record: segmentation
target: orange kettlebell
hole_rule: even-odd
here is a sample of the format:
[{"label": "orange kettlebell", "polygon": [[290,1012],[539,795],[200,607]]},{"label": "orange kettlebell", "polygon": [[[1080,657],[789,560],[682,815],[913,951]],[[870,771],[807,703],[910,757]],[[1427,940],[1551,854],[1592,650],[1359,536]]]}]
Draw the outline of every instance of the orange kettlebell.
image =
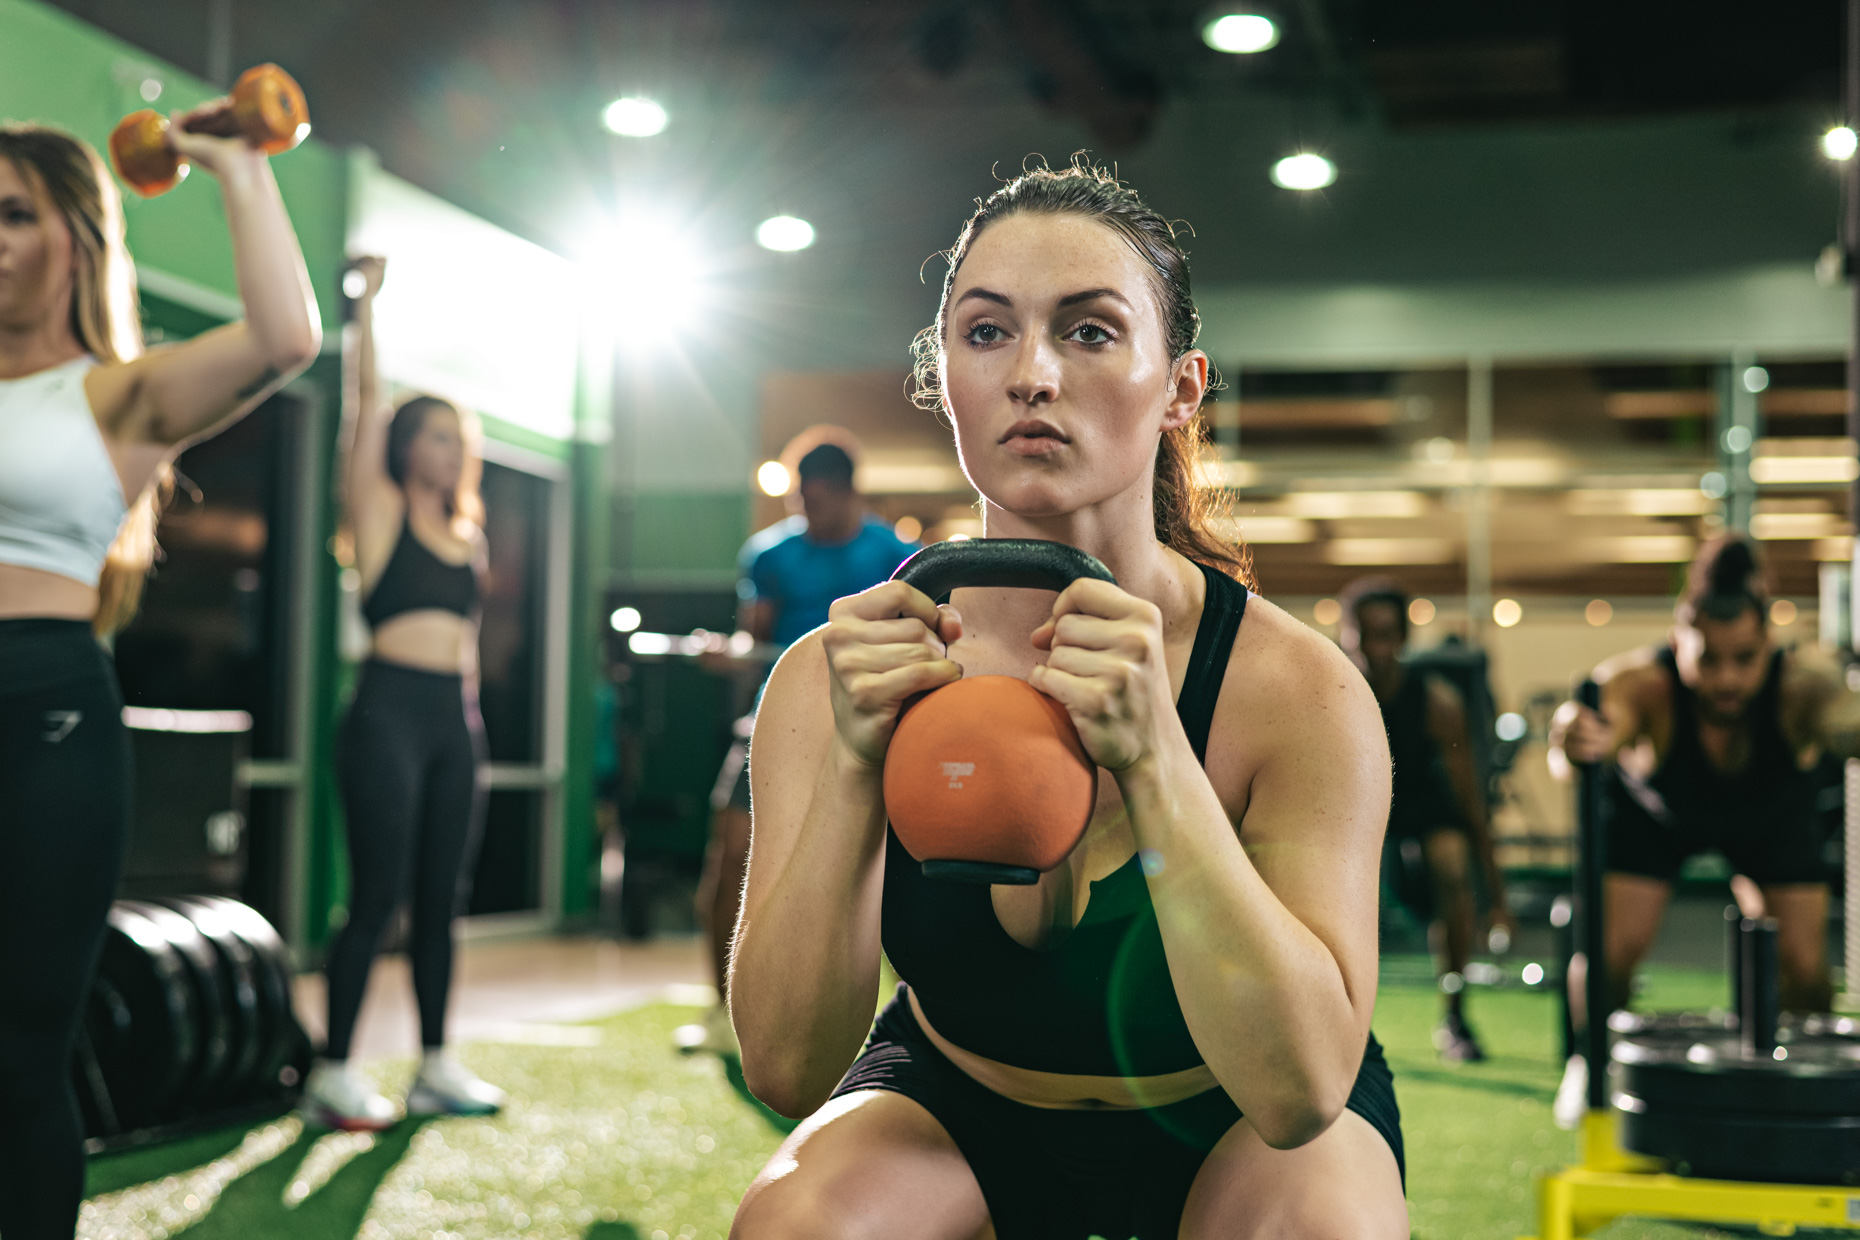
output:
[{"label": "orange kettlebell", "polygon": [[[993,884],[1031,884],[1066,858],[1081,839],[1096,805],[1097,772],[1063,706],[1023,680],[1008,675],[966,678],[923,695],[904,708],[887,751],[883,775],[884,804],[893,830],[927,877]],[[1116,583],[1108,568],[1089,554],[1062,543],[1021,539],[981,539],[933,544],[909,558],[893,575],[942,604],[955,588],[974,586],[1061,590],[1082,576]]]},{"label": "orange kettlebell", "polygon": [[[223,137],[243,136],[250,144],[269,155],[289,151],[311,132],[303,90],[287,72],[273,63],[253,67],[241,75],[230,96],[186,121],[187,131]],[[149,108],[126,115],[110,135],[109,150],[120,179],[143,198],[166,193],[187,176],[188,164],[168,142],[169,118]]]}]

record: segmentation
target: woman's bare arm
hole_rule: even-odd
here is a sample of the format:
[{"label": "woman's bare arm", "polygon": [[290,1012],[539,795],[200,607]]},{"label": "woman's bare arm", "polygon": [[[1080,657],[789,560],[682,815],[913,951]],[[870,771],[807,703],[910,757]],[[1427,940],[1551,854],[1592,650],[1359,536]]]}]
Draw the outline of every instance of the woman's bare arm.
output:
[{"label": "woman's bare arm", "polygon": [[176,147],[193,163],[211,172],[221,185],[245,317],[176,346],[155,349],[139,358],[103,369],[88,389],[100,422],[120,444],[163,453],[210,434],[250,410],[314,360],[322,343],[317,307],[297,241],[266,157],[242,141],[185,133],[178,118],[170,133]]},{"label": "woman's bare arm", "polygon": [[[1080,580],[1060,594],[1053,619],[1033,636],[1051,654],[1029,680],[1065,705],[1089,752],[1118,782],[1145,868],[1178,1001],[1205,1063],[1268,1143],[1287,1148],[1314,1139],[1342,1112],[1360,1065],[1376,991],[1378,854],[1388,811],[1389,758],[1379,713],[1364,679],[1334,646],[1267,603],[1250,604],[1227,675],[1204,773],[1173,709],[1158,608],[1107,583]],[[1244,815],[1239,833],[1210,775],[1230,787],[1233,810]]]},{"label": "woman's bare arm", "polygon": [[387,434],[390,417],[379,381],[372,309],[384,278],[385,259],[365,256],[354,264],[365,280],[362,295],[355,301],[350,344],[354,354],[349,371],[355,378],[345,394],[344,441],[346,452],[343,493],[345,516],[355,543],[354,549],[363,592],[370,590],[391,555],[404,512],[404,497],[387,472]]},{"label": "woman's bare arm", "polygon": [[953,612],[940,613],[920,592],[893,581],[834,603],[829,624],[799,642],[778,662],[758,712],[750,765],[754,813],[745,895],[737,927],[729,988],[746,1081],[752,1092],[781,1114],[800,1117],[819,1107],[853,1061],[871,1022],[877,996],[886,818],[882,799],[882,761],[899,706],[908,697],[959,677],[933,633],[950,642],[960,631]]}]

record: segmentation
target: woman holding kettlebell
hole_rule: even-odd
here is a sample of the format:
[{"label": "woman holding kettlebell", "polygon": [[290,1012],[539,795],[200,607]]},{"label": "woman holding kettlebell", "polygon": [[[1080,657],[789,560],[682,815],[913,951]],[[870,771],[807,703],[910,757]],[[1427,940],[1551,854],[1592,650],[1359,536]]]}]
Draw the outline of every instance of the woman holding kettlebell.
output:
[{"label": "woman holding kettlebell", "polygon": [[[920,384],[951,420],[965,473],[982,495],[986,536],[1064,542],[1098,557],[1118,583],[1081,578],[1056,596],[1001,588],[958,590],[947,607],[896,580],[835,603],[830,622],[787,652],[768,686],[751,763],[755,829],[730,993],[749,1088],[781,1113],[807,1117],[744,1196],[732,1234],[752,1240],[791,1236],[980,1237],[1406,1237],[1400,1128],[1390,1074],[1369,1028],[1376,990],[1378,858],[1389,798],[1389,755],[1374,697],[1333,644],[1243,587],[1244,556],[1211,528],[1191,475],[1209,372],[1175,229],[1106,171],[1078,162],[1026,172],[983,201],[953,248],[936,325],[919,340]],[[1099,772],[1096,811],[1072,855],[1030,886],[969,886],[926,879],[889,830],[881,791],[887,747],[901,708],[915,695],[981,673],[1021,676],[1063,706]],[[873,1027],[881,945],[905,983]]]},{"label": "woman holding kettlebell", "polygon": [[265,155],[244,142],[186,132],[190,112],[174,119],[172,146],[220,182],[245,317],[178,345],[144,351],[119,195],[97,154],[75,136],[37,125],[0,125],[0,996],[0,1234],[8,1240],[61,1240],[74,1232],[85,1179],[81,1121],[70,1081],[71,1044],[90,985],[126,843],[131,771],[120,693],[108,652],[98,643],[130,620],[154,554],[157,512],[176,454],[246,414],[316,357],[321,339],[317,309],[295,236]]},{"label": "woman holding kettlebell", "polygon": [[363,283],[354,306],[356,362],[344,508],[373,642],[339,738],[338,759],[351,873],[349,915],[329,954],[326,1049],[305,1086],[313,1114],[322,1122],[348,1130],[379,1130],[396,1122],[397,1110],[348,1064],[351,1040],[380,940],[405,895],[412,893],[409,950],[425,1055],[406,1101],[409,1113],[487,1115],[501,1108],[504,1092],[476,1077],[444,1051],[444,1029],[453,965],[453,921],[465,904],[482,826],[485,740],[477,699],[480,580],[487,567],[476,426],[450,402],[416,395],[388,414],[378,383],[372,309],[386,269],[384,260],[370,257],[353,264]]}]

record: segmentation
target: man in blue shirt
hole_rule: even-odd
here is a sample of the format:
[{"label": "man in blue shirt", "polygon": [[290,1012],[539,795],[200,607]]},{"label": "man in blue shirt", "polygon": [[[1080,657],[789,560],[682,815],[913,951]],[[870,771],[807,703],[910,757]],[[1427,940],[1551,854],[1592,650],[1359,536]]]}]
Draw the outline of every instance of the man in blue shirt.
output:
[{"label": "man in blue shirt", "polygon": [[[753,535],[743,546],[738,559],[739,627],[778,652],[827,621],[832,602],[883,582],[918,546],[902,539],[869,512],[854,485],[854,461],[845,448],[824,441],[801,457],[797,467],[800,512]],[[736,722],[735,739],[714,787],[711,841],[697,898],[710,945],[719,995],[726,999],[728,956],[739,908],[750,841],[749,741],[754,713]],[[722,1003],[707,1020],[700,1038],[697,1026],[679,1030],[679,1044],[686,1049],[734,1053],[737,1047]]]}]

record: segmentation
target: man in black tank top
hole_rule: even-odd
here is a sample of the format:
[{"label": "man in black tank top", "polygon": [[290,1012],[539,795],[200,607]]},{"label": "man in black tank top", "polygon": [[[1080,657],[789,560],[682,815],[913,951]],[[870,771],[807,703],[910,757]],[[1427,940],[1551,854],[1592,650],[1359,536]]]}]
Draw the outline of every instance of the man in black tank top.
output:
[{"label": "man in black tank top", "polygon": [[1463,1014],[1464,973],[1469,960],[1477,922],[1469,864],[1476,857],[1490,895],[1492,924],[1509,937],[1515,930],[1493,849],[1485,799],[1474,760],[1474,740],[1461,693],[1444,678],[1408,664],[1401,658],[1408,638],[1408,595],[1389,579],[1361,579],[1345,589],[1340,645],[1369,681],[1380,706],[1388,734],[1393,766],[1388,840],[1397,862],[1417,863],[1425,871],[1425,891],[1403,900],[1429,924],[1439,966],[1445,1012],[1434,1041],[1447,1061],[1478,1061],[1486,1057]]},{"label": "man in black tank top", "polygon": [[1552,767],[1562,773],[1571,761],[1608,763],[1609,812],[1604,903],[1606,964],[1612,1008],[1627,1006],[1636,968],[1658,932],[1674,879],[1687,858],[1715,848],[1724,854],[1739,877],[1732,884],[1745,915],[1777,918],[1783,1004],[1792,1011],[1826,1010],[1832,994],[1824,955],[1829,892],[1815,813],[1814,765],[1825,752],[1844,757],[1860,753],[1860,699],[1849,691],[1838,667],[1813,652],[1773,647],[1767,625],[1768,599],[1751,543],[1733,533],[1705,545],[1693,566],[1667,647],[1630,652],[1602,663],[1594,673],[1603,690],[1600,715],[1569,701],[1558,712],[1551,729]]}]

